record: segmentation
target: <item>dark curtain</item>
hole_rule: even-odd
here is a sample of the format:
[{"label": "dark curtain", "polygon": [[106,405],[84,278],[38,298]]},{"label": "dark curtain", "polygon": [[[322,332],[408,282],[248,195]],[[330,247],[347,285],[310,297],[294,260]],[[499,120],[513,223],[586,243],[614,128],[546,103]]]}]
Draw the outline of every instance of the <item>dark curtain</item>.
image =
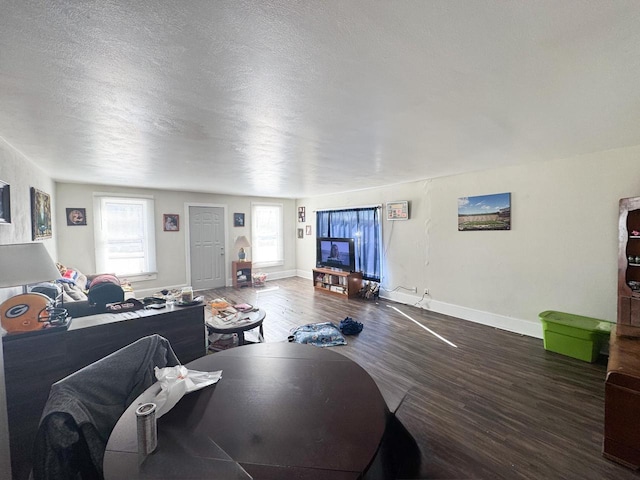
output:
[{"label": "dark curtain", "polygon": [[320,211],[316,213],[317,223],[316,229],[318,237],[355,238],[355,263],[356,271],[362,271],[364,279],[380,282],[380,260],[381,238],[380,207],[368,207],[351,209]]}]

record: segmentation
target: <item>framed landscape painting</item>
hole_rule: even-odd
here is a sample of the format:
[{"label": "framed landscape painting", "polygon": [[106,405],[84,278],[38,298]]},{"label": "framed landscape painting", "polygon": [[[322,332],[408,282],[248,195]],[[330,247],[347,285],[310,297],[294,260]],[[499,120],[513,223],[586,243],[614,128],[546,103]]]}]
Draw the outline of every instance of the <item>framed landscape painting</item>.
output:
[{"label": "framed landscape painting", "polygon": [[511,230],[511,208],[510,193],[501,193],[488,195],[458,198],[458,231],[493,230]]},{"label": "framed landscape painting", "polygon": [[52,237],[51,205],[50,195],[31,186],[31,203],[32,237],[33,240],[47,239]]}]

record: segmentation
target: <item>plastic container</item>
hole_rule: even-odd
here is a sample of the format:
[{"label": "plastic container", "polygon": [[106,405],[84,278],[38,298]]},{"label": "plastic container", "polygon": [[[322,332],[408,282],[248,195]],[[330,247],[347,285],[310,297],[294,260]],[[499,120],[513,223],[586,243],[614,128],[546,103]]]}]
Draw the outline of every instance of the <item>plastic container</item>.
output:
[{"label": "plastic container", "polygon": [[193,290],[191,286],[186,286],[188,287],[183,287],[181,291],[181,302],[184,303],[191,303],[193,300]]},{"label": "plastic container", "polygon": [[266,273],[258,272],[260,273],[255,273],[252,275],[253,285],[255,287],[261,287],[265,285],[266,277],[267,279],[267,275]]},{"label": "plastic container", "polygon": [[555,311],[546,311],[538,314],[543,326],[544,349],[588,362],[595,362],[602,348],[607,346],[613,323],[603,320]]}]

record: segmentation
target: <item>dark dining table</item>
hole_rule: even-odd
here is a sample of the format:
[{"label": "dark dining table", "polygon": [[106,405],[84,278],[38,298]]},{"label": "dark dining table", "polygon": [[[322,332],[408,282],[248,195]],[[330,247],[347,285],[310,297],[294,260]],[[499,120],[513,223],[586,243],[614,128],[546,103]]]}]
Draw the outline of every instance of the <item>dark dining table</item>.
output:
[{"label": "dark dining table", "polygon": [[135,410],[139,404],[149,401],[160,390],[157,383],[135,400],[120,418],[109,439],[103,464],[105,480],[174,478],[283,479],[321,479],[344,480],[361,478],[373,461],[382,441],[389,413],[380,391],[368,373],[355,362],[333,350],[294,343],[261,343],[234,348],[199,358],[186,365],[189,369],[204,371],[222,370],[222,377],[216,384],[185,395],[170,411],[159,419],[157,449],[144,459],[138,455]]}]

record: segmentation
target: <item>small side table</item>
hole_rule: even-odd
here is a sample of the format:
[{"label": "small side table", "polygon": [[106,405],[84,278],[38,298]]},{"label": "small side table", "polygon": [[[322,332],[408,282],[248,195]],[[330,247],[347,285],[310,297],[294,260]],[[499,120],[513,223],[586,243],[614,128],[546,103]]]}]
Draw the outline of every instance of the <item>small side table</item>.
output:
[{"label": "small side table", "polygon": [[233,320],[226,322],[216,316],[206,317],[205,324],[207,328],[208,334],[215,333],[226,335],[236,333],[238,336],[238,346],[246,345],[244,332],[255,328],[259,328],[259,342],[264,341],[263,322],[266,316],[266,312],[262,309],[243,313],[238,313]]},{"label": "small side table", "polygon": [[249,261],[232,261],[232,283],[234,288],[245,287],[252,285],[252,263]]}]

